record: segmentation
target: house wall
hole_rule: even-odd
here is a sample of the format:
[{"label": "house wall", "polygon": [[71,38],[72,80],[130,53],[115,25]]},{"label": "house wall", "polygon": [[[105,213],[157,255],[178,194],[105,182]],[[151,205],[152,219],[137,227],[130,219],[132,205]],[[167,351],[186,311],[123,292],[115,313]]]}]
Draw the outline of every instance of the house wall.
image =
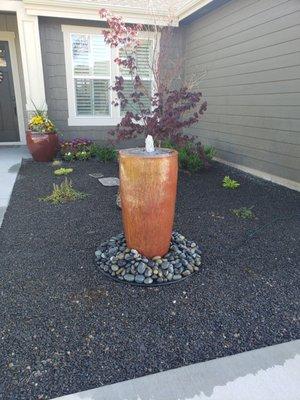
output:
[{"label": "house wall", "polygon": [[4,13],[0,12],[0,31],[10,32],[14,32],[15,34],[15,43],[17,59],[19,76],[20,83],[21,89],[21,93],[23,109],[23,115],[26,115],[25,107],[26,103],[26,98],[25,94],[24,81],[22,66],[21,53],[20,48],[18,31],[17,20],[16,14],[10,13]]},{"label": "house wall", "polygon": [[62,25],[92,26],[101,28],[100,22],[86,21],[57,18],[53,18],[39,17],[39,24],[44,75],[46,99],[49,116],[55,123],[58,130],[66,138],[74,138],[80,136],[94,139],[100,142],[108,139],[108,132],[113,127],[96,126],[78,127],[72,126],[68,126],[68,110],[65,61]]},{"label": "house wall", "polygon": [[[112,137],[107,133],[112,130],[113,126],[68,126],[68,111],[67,94],[66,71],[62,25],[70,25],[99,27],[99,31],[105,25],[99,21],[76,20],[68,19],[45,17],[39,17],[39,26],[41,43],[46,99],[49,115],[55,123],[59,131],[66,138],[74,138],[79,136],[91,138],[99,142],[106,141]],[[172,31],[163,34],[161,40],[163,50],[162,69],[167,66],[165,73],[168,75],[168,68],[174,69],[180,61],[182,53],[181,30],[175,27]],[[127,141],[119,146],[126,146],[127,147],[139,143],[139,140]],[[181,80],[178,72],[176,79],[172,80],[172,84],[175,85]]]},{"label": "house wall", "polygon": [[204,73],[199,85],[208,103],[208,110],[202,121],[189,131],[200,138],[202,142],[212,144],[217,149],[218,157],[224,160],[296,182],[300,182],[300,24],[300,0],[295,0],[232,0],[226,4],[193,21],[187,19],[182,26],[183,34],[184,78],[188,80]]}]

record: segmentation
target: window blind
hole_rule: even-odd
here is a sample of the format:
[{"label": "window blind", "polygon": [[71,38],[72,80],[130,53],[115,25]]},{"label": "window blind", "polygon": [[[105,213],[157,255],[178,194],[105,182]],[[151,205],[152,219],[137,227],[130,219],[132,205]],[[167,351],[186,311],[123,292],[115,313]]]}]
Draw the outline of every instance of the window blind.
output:
[{"label": "window blind", "polygon": [[[129,100],[126,106],[121,108],[121,112],[123,116],[127,111],[132,111],[133,113],[137,113],[141,112],[139,107],[133,100],[130,96],[134,90],[131,80],[130,78],[129,80],[125,80],[124,85],[124,93],[125,97]],[[143,87],[138,91],[141,91],[145,93],[140,99],[140,101],[145,109],[150,109],[151,107],[151,103],[150,99],[152,88],[152,82],[143,80],[142,83],[143,83]]]},{"label": "window blind", "polygon": [[[144,87],[140,89],[146,93],[140,99],[143,104],[144,108],[149,109],[151,108],[151,103],[150,98],[152,91],[152,72],[150,68],[151,63],[152,51],[153,44],[152,40],[141,40],[138,48],[134,52],[128,53],[135,58],[135,60],[137,67],[137,72],[141,79]],[[133,80],[129,73],[128,69],[122,67],[121,72],[123,75],[125,80],[124,85],[124,93],[125,97],[129,100],[128,104],[121,109],[121,114],[124,115],[126,111],[131,111],[134,113],[139,113],[140,109],[138,105],[134,103],[133,99],[130,96],[134,90],[131,80]],[[120,57],[125,59],[125,51],[122,49],[120,49]]]},{"label": "window blind", "polygon": [[[133,52],[128,51],[126,52],[121,48],[119,53],[121,58],[125,58],[127,52],[127,55],[131,55],[135,60],[138,70],[138,74],[143,78],[151,78],[151,71],[150,69],[152,53],[152,41],[148,40],[143,40],[145,41],[140,41],[139,47]],[[121,68],[121,72],[124,77],[129,77],[130,75],[128,69],[124,68]]]},{"label": "window blind", "polygon": [[75,83],[76,103],[77,115],[83,116],[86,115],[109,115],[110,104],[109,89],[110,81],[106,80],[94,79],[79,79],[75,78]]},{"label": "window blind", "polygon": [[76,107],[76,112],[78,116],[108,116],[110,113],[110,98],[111,64],[111,55],[109,47],[105,44],[103,36],[99,35],[81,34],[71,34],[72,45],[73,67],[73,73],[75,89]]}]

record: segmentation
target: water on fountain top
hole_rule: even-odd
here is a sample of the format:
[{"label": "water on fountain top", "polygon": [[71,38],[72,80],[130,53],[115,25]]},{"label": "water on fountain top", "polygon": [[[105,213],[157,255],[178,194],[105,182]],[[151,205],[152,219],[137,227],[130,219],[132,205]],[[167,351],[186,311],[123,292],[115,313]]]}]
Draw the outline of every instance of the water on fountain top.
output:
[{"label": "water on fountain top", "polygon": [[123,154],[137,156],[147,157],[151,157],[168,156],[175,152],[174,151],[173,149],[165,148],[154,148],[156,149],[152,152],[147,152],[145,148],[132,148],[128,149],[120,150]]}]

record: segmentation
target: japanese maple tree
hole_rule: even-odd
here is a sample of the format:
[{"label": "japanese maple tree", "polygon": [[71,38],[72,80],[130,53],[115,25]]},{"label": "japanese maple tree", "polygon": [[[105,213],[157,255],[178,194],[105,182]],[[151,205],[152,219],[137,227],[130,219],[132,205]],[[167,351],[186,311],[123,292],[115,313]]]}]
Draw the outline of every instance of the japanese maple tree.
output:
[{"label": "japanese maple tree", "polygon": [[[183,84],[178,87],[174,87],[173,80],[177,78],[180,71],[180,62],[167,71],[167,74],[162,72],[168,59],[164,56],[159,39],[159,35],[163,35],[164,31],[156,26],[152,29],[151,33],[154,37],[151,57],[149,57],[149,67],[153,80],[154,90],[150,92],[142,78],[139,68],[137,57],[137,51],[140,45],[139,33],[150,28],[140,24],[134,25],[126,25],[121,17],[112,15],[107,9],[100,9],[100,16],[106,20],[108,28],[103,30],[104,40],[110,47],[119,49],[118,56],[114,61],[120,68],[120,76],[115,76],[115,82],[112,88],[117,97],[113,100],[113,106],[120,106],[124,113],[120,123],[112,133],[117,136],[117,140],[133,138],[143,135],[151,134],[157,142],[166,140],[179,146],[184,144],[188,141],[193,141],[194,137],[183,134],[184,129],[190,127],[198,122],[207,108],[207,102],[202,100],[202,93],[194,90],[188,84]],[[204,157],[203,147],[198,143],[194,146],[200,156]],[[129,80],[131,84],[131,88],[129,92],[124,87]],[[123,79],[126,73],[127,80]]]}]

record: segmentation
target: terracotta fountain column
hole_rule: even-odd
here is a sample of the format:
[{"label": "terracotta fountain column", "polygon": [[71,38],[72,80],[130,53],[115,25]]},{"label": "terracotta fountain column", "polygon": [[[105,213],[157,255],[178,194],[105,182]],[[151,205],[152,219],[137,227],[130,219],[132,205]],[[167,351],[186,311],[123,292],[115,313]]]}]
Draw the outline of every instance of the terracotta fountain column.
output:
[{"label": "terracotta fountain column", "polygon": [[173,226],[175,207],[178,170],[178,155],[177,151],[170,149],[160,149],[149,151],[140,148],[121,150],[119,154],[120,178],[120,189],[122,208],[122,216],[127,246],[134,249],[149,258],[156,256],[162,256],[168,253]]}]

